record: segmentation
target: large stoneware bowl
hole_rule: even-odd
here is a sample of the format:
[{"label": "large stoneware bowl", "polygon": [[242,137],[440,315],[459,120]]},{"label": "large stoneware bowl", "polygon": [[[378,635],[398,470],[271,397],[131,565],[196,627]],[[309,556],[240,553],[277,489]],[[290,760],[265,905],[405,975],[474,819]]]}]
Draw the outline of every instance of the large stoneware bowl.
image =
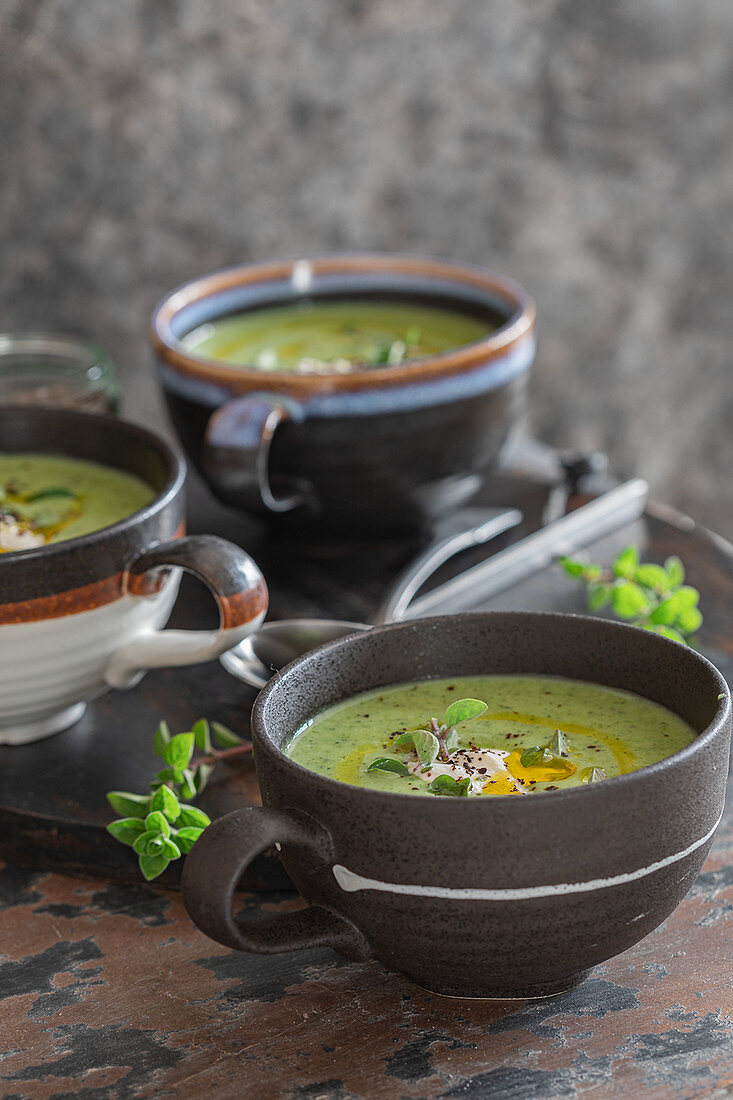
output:
[{"label": "large stoneware bowl", "polygon": [[[186,860],[183,895],[191,915],[203,930],[224,944],[247,951],[274,952],[328,944],[349,958],[373,956],[433,991],[457,996],[534,997],[556,994],[578,983],[592,967],[638,942],[670,914],[697,877],[723,812],[731,723],[730,693],[718,671],[695,651],[645,631],[599,619],[535,613],[481,613],[423,620],[380,628],[325,645],[290,664],[259,694],[251,728],[264,808],[235,811],[206,830]],[[422,678],[484,673],[564,676],[633,691],[671,709],[692,725],[698,735],[688,747],[651,767],[584,787],[523,797],[429,798],[371,791],[318,776],[291,761],[281,750],[292,732],[321,708],[371,688]],[[253,857],[277,841],[283,863],[310,907],[297,913],[268,915],[258,923],[237,924],[232,915],[233,892],[240,874]]]},{"label": "large stoneware bowl", "polygon": [[[153,434],[138,427],[106,417],[40,408],[0,407],[0,452],[47,453],[94,461],[137,475],[155,490],[150,503],[119,522],[83,536],[26,550],[0,553],[0,744],[21,744],[65,729],[80,718],[87,702],[112,687],[126,687],[136,682],[149,667],[192,664],[212,659],[240,641],[263,620],[267,605],[267,588],[258,567],[241,548],[212,535],[185,536],[185,465],[181,456]],[[195,573],[210,587],[220,609],[219,630],[163,630],[176,598],[182,570]]]},{"label": "large stoneware bowl", "polygon": [[[152,318],[152,338],[170,411],[183,445],[221,500],[291,528],[343,534],[415,533],[433,517],[458,506],[477,490],[524,407],[528,372],[534,356],[534,303],[511,279],[477,267],[400,256],[358,255],[247,265],[216,272],[181,286],[161,301]],[[445,353],[391,366],[344,374],[300,375],[293,372],[265,372],[201,358],[185,349],[181,339],[198,326],[228,314],[311,300],[346,300],[350,298],[438,305],[485,319],[493,330],[483,339]]]}]

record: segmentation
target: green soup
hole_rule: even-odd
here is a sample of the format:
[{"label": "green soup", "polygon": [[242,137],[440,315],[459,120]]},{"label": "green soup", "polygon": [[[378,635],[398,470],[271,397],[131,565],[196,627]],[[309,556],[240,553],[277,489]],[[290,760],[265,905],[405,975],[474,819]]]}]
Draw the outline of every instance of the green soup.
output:
[{"label": "green soup", "polygon": [[119,521],[147,504],[156,494],[150,485],[133,475],[95,462],[44,454],[0,454],[0,552],[32,548],[81,536]]},{"label": "green soup", "polygon": [[[475,795],[522,794],[563,789],[624,774],[656,762],[689,744],[695,735],[691,727],[667,709],[634,694],[579,681],[548,677],[511,675],[463,677],[409,683],[367,692],[323,711],[295,733],[286,751],[293,760],[320,775],[374,790],[421,795]],[[466,702],[452,712],[473,711],[477,716],[458,722],[447,709],[461,700]]]},{"label": "green soup", "polygon": [[259,309],[206,322],[182,338],[182,343],[187,350],[203,357],[266,371],[294,371],[298,373],[345,373],[374,366],[397,365],[404,361],[444,352],[485,337],[497,327],[489,320],[438,307],[418,304],[361,300],[339,300]]}]

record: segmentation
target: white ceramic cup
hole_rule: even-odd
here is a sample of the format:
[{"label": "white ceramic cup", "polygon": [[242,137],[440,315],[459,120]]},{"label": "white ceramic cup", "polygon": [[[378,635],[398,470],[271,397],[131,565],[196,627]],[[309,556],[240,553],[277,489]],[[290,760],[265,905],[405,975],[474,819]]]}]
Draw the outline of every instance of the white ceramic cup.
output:
[{"label": "white ceramic cup", "polygon": [[[191,664],[215,658],[259,626],[267,610],[267,588],[258,567],[242,549],[213,535],[184,535],[184,499],[185,465],[180,455],[154,434],[133,425],[103,417],[57,410],[0,407],[0,452],[50,452],[100,462],[137,474],[157,491],[150,504],[116,524],[75,539],[28,550],[0,554],[0,744],[22,744],[58,732],[80,719],[87,702],[112,687],[125,688],[137,682],[147,668]],[[174,604],[182,570],[194,573],[209,586],[220,610],[218,630],[163,630]]]}]

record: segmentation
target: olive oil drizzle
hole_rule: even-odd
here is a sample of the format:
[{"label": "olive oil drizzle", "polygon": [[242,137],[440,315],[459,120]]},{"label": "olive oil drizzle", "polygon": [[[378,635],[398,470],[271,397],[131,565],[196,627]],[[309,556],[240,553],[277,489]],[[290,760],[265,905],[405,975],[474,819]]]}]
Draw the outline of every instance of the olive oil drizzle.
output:
[{"label": "olive oil drizzle", "polygon": [[521,712],[503,712],[481,715],[476,721],[494,720],[499,721],[510,721],[527,725],[539,726],[554,731],[559,726],[565,734],[579,735],[596,741],[608,750],[614,758],[621,774],[633,770],[637,765],[634,755],[627,750],[619,740],[606,733],[602,734],[595,728],[576,723],[565,721],[558,722],[555,718],[550,719],[535,715]]}]

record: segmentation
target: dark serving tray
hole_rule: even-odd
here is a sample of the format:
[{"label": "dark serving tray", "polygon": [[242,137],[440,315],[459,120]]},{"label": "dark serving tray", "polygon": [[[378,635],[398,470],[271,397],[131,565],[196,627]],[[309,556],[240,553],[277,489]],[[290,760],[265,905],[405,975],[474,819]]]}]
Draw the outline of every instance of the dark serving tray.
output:
[{"label": "dark serving tray", "polygon": [[[164,716],[174,733],[187,729],[201,715],[220,721],[246,736],[255,692],[226,673],[216,661],[191,668],[154,670],[129,692],[112,692],[90,705],[83,719],[72,729],[25,747],[0,747],[0,857],[27,867],[98,876],[119,881],[139,880],[135,855],[110,837],[103,826],[113,817],[104,796],[108,789],[143,791],[158,766],[151,744],[156,723]],[[270,618],[323,616],[368,622],[388,584],[415,550],[401,542],[311,547],[268,535],[261,525],[219,507],[196,481],[190,492],[191,531],[214,531],[243,545],[260,564],[271,590]],[[733,607],[733,547],[667,507],[651,505],[643,518],[587,549],[604,562],[629,541],[638,542],[649,560],[661,561],[674,552],[685,561],[689,582],[699,589],[705,619],[698,644],[730,681],[733,670],[731,611]],[[470,551],[443,568],[436,578],[438,582],[539,526],[549,490],[548,480],[514,471],[495,478],[477,503],[518,505],[525,512],[524,524],[486,549]],[[582,588],[553,567],[491,599],[487,608],[584,611]],[[212,817],[260,801],[253,763],[220,764],[200,803]],[[182,628],[215,626],[213,602],[199,583],[185,577],[170,625]],[[248,888],[268,890],[290,886],[277,858],[266,854],[255,861],[242,884]],[[176,885],[181,863],[172,864],[160,882]]]}]

